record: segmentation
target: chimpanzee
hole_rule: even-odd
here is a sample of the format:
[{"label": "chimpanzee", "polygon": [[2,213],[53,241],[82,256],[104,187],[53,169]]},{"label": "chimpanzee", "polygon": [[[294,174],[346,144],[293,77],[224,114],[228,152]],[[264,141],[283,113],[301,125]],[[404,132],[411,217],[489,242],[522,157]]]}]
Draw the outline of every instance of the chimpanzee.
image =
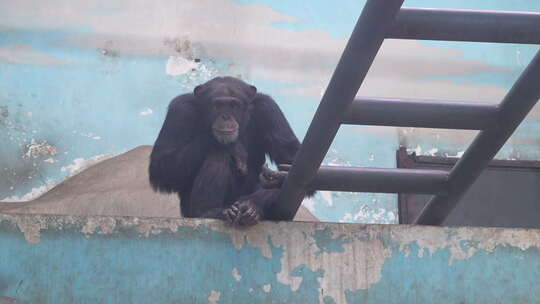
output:
[{"label": "chimpanzee", "polygon": [[168,192],[177,192],[181,200],[181,212],[184,217],[201,217],[222,219],[240,226],[251,226],[264,219],[270,219],[269,212],[276,200],[280,190],[279,186],[283,179],[276,178],[279,174],[274,175],[265,167],[265,154],[276,164],[291,164],[300,146],[299,142],[279,107],[270,96],[258,93],[255,87],[233,77],[217,77],[195,88],[193,93],[178,96],[171,101],[164,123],[151,153],[149,171],[151,185],[155,191]]}]

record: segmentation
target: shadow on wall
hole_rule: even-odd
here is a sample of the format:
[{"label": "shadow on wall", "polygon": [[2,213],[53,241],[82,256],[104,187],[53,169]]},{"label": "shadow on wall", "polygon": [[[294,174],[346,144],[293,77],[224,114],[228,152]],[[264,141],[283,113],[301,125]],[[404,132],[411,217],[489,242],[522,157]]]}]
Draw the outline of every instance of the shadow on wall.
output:
[{"label": "shadow on wall", "polygon": [[[153,192],[149,184],[147,170],[152,146],[141,146],[125,153],[98,163],[69,178],[36,199],[26,202],[0,202],[0,212],[21,213],[87,215],[147,216],[152,217],[181,217],[178,198],[175,194],[162,194]],[[300,207],[294,221],[319,221],[305,207]]]}]

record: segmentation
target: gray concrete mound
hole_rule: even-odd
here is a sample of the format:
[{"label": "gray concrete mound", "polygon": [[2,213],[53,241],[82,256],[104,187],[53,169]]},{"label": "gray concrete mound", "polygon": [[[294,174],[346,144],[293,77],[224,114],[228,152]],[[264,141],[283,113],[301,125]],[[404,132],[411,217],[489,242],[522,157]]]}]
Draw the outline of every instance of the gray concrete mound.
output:
[{"label": "gray concrete mound", "polygon": [[[0,202],[0,212],[9,213],[65,214],[70,215],[105,215],[128,216],[163,217],[180,217],[180,210],[177,195],[154,193],[148,182],[148,175],[147,171],[151,146],[141,146],[122,154],[102,161],[90,167],[67,179],[39,197],[33,200],[25,202]],[[306,208],[302,206],[295,217],[294,221],[319,221]]]}]

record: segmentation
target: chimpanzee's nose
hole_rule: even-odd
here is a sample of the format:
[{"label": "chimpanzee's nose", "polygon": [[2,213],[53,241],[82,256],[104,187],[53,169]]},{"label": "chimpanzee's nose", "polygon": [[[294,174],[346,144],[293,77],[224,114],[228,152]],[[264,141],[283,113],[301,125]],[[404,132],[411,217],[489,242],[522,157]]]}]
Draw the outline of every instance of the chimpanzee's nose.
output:
[{"label": "chimpanzee's nose", "polygon": [[230,120],[231,118],[229,114],[221,114],[221,118],[224,120]]}]

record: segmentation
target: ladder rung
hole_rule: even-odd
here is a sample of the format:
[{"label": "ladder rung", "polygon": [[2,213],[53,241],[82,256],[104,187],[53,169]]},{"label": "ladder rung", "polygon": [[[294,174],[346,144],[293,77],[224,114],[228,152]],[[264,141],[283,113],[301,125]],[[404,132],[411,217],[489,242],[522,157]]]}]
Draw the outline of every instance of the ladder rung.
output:
[{"label": "ladder rung", "polygon": [[[351,167],[335,166],[321,166],[310,184],[308,188],[319,190],[355,192],[394,193],[440,194],[445,194],[449,172],[441,170],[414,169],[376,168]],[[279,166],[286,169],[291,166]]]},{"label": "ladder rung", "polygon": [[480,103],[453,101],[442,101],[395,99],[369,98],[358,98],[353,101],[344,116],[342,123],[347,124],[392,126],[458,129],[481,130],[494,126],[497,122],[497,104]]},{"label": "ladder rung", "polygon": [[439,9],[423,8],[403,8],[397,14],[395,24],[390,28],[386,38],[428,40],[462,41],[481,42],[512,43],[531,44],[540,44],[540,13],[500,11],[486,11]]}]

